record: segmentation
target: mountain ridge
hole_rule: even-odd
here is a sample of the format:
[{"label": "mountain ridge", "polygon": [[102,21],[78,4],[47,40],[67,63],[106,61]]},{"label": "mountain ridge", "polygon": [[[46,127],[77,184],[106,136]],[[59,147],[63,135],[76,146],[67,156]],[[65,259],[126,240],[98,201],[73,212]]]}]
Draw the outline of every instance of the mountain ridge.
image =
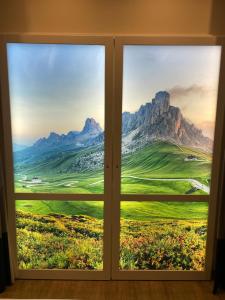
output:
[{"label": "mountain ridge", "polygon": [[[127,112],[123,112],[122,117],[122,153],[126,153],[133,152],[142,147],[155,141],[167,141],[175,144],[200,148],[205,151],[211,152],[213,142],[209,138],[204,136],[201,130],[199,129],[193,124],[185,119],[179,107],[177,107],[170,105],[170,94],[165,91],[159,91],[151,101],[145,104],[140,106],[139,110],[133,113]],[[49,136],[38,139],[33,145],[26,149],[18,152],[18,159],[20,157],[24,159],[27,154],[32,155],[39,155],[42,153],[51,151],[58,151],[77,150],[88,147],[99,145],[104,141],[104,132],[94,118],[87,118],[81,131],[70,131],[66,134],[59,134],[54,132],[50,132]]]},{"label": "mountain ridge", "polygon": [[61,135],[54,132],[50,132],[49,136],[47,138],[43,137],[37,140],[31,147],[37,148],[48,147],[55,147],[63,145],[68,146],[80,147],[87,145],[90,145],[90,140],[94,139],[98,136],[103,133],[103,131],[100,126],[99,123],[96,122],[94,118],[87,118],[84,125],[83,129],[79,132],[80,131],[70,131],[66,134],[61,134]]},{"label": "mountain ridge", "polygon": [[202,131],[196,127],[196,126],[185,119],[179,107],[177,107],[170,105],[170,94],[165,91],[159,91],[152,100],[152,101],[140,106],[139,110],[134,113],[124,112],[122,116],[122,123],[123,147],[126,152],[136,148],[156,140],[166,140],[179,145],[183,145],[200,148],[211,152],[213,143],[211,139],[203,135]]}]

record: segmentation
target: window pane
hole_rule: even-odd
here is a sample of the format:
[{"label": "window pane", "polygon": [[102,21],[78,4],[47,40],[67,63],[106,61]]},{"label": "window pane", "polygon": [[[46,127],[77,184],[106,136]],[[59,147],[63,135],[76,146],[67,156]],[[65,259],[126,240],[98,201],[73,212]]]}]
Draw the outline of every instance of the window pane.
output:
[{"label": "window pane", "polygon": [[16,207],[17,235],[17,256],[19,269],[69,269],[92,270],[103,270],[103,202],[93,201],[51,201],[29,200],[16,200]]},{"label": "window pane", "polygon": [[30,193],[40,192],[53,193],[103,193],[104,189],[103,175],[104,153],[104,109],[105,87],[105,47],[100,45],[74,45],[52,44],[21,44],[9,43],[7,46],[9,78],[14,165],[15,191]]},{"label": "window pane", "polygon": [[221,46],[142,46],[124,46],[122,135],[122,173],[121,192],[127,194],[209,194],[210,190],[211,170],[218,83]]},{"label": "window pane", "polygon": [[205,267],[206,238],[207,232],[207,224],[208,204],[204,202],[156,202],[121,202],[121,222],[120,245],[120,268],[123,270],[188,270],[203,271]]}]

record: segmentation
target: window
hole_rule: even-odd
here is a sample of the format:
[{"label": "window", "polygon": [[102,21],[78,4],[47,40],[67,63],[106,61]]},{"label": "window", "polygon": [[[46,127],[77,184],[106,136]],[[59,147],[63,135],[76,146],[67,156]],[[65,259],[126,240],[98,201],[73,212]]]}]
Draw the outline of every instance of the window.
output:
[{"label": "window", "polygon": [[213,237],[219,166],[221,112],[217,108],[221,48],[212,38],[115,38],[107,37],[25,37],[7,37],[1,46],[3,57],[1,80],[3,88],[4,131],[11,240],[15,271],[17,278],[77,279],[209,279],[212,265]]}]

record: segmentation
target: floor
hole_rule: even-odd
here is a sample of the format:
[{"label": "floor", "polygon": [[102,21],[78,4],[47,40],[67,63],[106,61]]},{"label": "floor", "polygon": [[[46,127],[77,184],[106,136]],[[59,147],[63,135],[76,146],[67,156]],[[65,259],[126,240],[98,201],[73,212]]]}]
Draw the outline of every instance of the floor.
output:
[{"label": "floor", "polygon": [[179,300],[190,300],[194,299],[198,300],[219,299],[225,299],[225,292],[221,292],[217,295],[212,295],[212,282],[206,281],[126,281],[65,281],[31,280],[17,280],[13,286],[9,287],[4,293],[0,294],[0,298],[23,298],[52,299],[54,298],[59,299],[94,300],[110,300],[114,299],[123,300],[143,300],[147,299],[153,300],[157,299],[158,300],[164,299],[168,300],[172,299]]}]

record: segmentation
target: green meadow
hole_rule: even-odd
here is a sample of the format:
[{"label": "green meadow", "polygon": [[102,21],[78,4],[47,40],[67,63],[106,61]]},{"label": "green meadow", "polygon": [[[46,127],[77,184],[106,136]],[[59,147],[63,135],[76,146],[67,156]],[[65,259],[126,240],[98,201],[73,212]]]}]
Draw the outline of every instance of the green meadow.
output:
[{"label": "green meadow", "polygon": [[[103,221],[104,217],[102,201],[63,201],[17,200],[16,204],[17,214],[17,229],[18,263],[20,269],[66,269],[99,270],[103,269]],[[140,202],[122,202],[121,206],[120,257],[120,268],[126,270],[144,270],[148,269],[157,270],[205,270],[205,253],[207,226],[207,216],[208,208],[207,203],[199,202],[142,202],[140,196]],[[122,175],[121,192],[125,194],[189,194],[194,195],[207,194],[207,191],[197,187],[201,184],[207,189],[210,182],[211,156],[203,151],[178,146],[164,142],[156,142],[130,154],[124,154],[122,160]],[[46,156],[39,166],[37,161],[32,165],[17,166],[16,179],[16,192],[75,193],[103,193],[103,172],[101,168],[94,171],[64,172],[72,163],[74,154],[64,153],[48,160]],[[33,176],[42,179],[40,183],[30,183]],[[190,155],[196,157],[196,161],[184,161]],[[86,149],[85,155],[89,154]],[[26,177],[25,181],[20,179]]]},{"label": "green meadow", "polygon": [[[209,187],[211,167],[211,155],[199,149],[194,149],[165,142],[155,142],[154,144],[148,145],[134,153],[124,154],[122,160],[122,173],[121,192],[126,194],[208,194],[204,190],[196,189],[187,179],[194,179],[203,184]],[[184,161],[190,155],[196,156],[197,160],[195,161]],[[157,180],[149,180],[147,179],[159,179]],[[172,181],[169,179],[175,179]]]},{"label": "green meadow", "polygon": [[47,200],[49,201],[41,200],[16,200],[16,209],[23,212],[27,213],[43,215],[55,214],[62,215],[86,215],[100,220],[103,219],[103,201],[55,201]]},{"label": "green meadow", "polygon": [[[52,173],[53,174],[38,173],[32,170],[28,175],[31,179],[33,176],[37,176],[43,180],[43,183],[37,184],[28,183],[19,181],[24,175],[20,174],[15,176],[15,188],[16,192],[29,193],[66,193],[71,194],[75,193],[82,194],[93,194],[91,193],[99,194],[103,193],[104,189],[103,174],[101,171],[85,173],[56,174]],[[27,172],[23,173],[27,175]]]},{"label": "green meadow", "polygon": [[[121,192],[125,194],[209,194],[206,190],[194,186],[190,179],[193,179],[209,187],[210,182],[211,162],[211,155],[200,150],[178,146],[165,142],[156,142],[132,153],[123,155],[122,159]],[[80,193],[82,194],[103,193],[104,189],[104,178],[102,169],[90,170],[85,170],[78,172],[64,172],[73,162],[73,158],[81,154],[64,153],[49,160],[45,159],[41,163],[36,162],[28,168],[26,165],[18,167],[17,165],[15,177],[15,186],[16,192],[47,193]],[[190,155],[194,155],[198,159],[195,161],[184,161]],[[41,183],[32,183],[31,179],[36,176],[41,179]],[[25,181],[22,179],[25,175],[29,179]],[[85,155],[88,155],[88,150],[85,151]],[[89,150],[93,152],[93,149]]]}]

